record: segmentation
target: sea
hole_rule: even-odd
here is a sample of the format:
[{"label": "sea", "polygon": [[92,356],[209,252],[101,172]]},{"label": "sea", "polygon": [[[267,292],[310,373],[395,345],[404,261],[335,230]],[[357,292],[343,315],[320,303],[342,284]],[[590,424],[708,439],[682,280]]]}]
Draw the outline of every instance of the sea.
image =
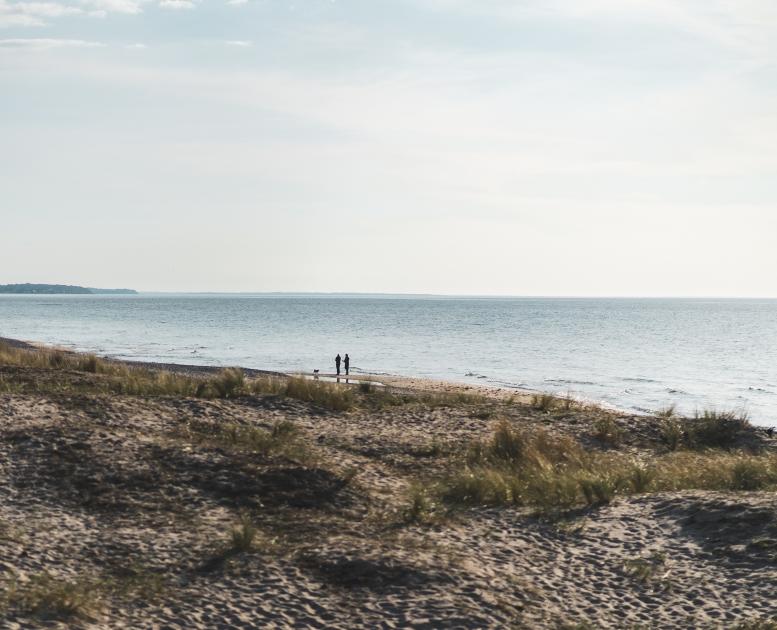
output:
[{"label": "sea", "polygon": [[350,354],[353,374],[404,375],[573,396],[642,415],[674,404],[686,415],[706,409],[746,411],[756,424],[777,426],[777,299],[630,299],[457,297],[364,295],[150,294],[130,295],[0,295],[0,336],[45,343],[127,360],[219,366],[239,366],[285,372],[333,372],[335,354]]}]

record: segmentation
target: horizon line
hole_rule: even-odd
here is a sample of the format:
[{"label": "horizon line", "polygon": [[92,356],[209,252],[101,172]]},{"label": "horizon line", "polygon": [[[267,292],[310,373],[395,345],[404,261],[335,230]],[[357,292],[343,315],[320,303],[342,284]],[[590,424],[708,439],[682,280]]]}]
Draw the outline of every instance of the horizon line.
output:
[{"label": "horizon line", "polygon": [[373,297],[458,298],[521,299],[676,299],[699,300],[719,299],[730,300],[777,300],[777,296],[725,295],[646,295],[633,294],[627,295],[589,294],[495,294],[441,293],[387,292],[333,291],[187,291],[165,290],[144,290],[136,289],[138,294],[166,295],[249,295],[272,296],[317,296],[340,297],[354,296]]}]

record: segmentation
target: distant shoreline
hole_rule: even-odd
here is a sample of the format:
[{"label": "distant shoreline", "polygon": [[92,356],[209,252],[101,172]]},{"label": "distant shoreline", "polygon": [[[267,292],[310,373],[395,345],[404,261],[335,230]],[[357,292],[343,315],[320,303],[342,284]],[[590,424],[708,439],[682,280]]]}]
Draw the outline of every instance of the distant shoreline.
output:
[{"label": "distant shoreline", "polygon": [[138,291],[131,289],[106,289],[86,287],[75,285],[45,284],[21,283],[23,284],[10,284],[0,285],[0,294],[11,295],[137,295]]}]

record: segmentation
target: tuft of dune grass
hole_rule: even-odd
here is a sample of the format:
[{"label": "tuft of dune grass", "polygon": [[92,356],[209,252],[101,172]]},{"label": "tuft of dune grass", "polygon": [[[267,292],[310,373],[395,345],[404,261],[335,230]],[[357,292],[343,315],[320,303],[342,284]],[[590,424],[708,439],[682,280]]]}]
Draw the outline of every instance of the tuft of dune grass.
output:
[{"label": "tuft of dune grass", "polygon": [[593,434],[596,439],[605,444],[613,446],[618,446],[621,442],[623,438],[623,432],[615,420],[611,415],[606,415],[596,418],[593,424]]},{"label": "tuft of dune grass", "polygon": [[715,449],[731,449],[735,447],[741,435],[752,427],[747,414],[741,412],[709,410],[698,412],[691,418],[679,418],[673,416],[674,409],[658,412],[661,419],[660,430],[660,438],[670,451],[674,451],[686,449],[694,450]]},{"label": "tuft of dune grass", "polygon": [[229,552],[236,553],[249,552],[254,549],[256,537],[259,531],[251,519],[249,515],[244,513],[240,515],[239,521],[230,529],[230,541]]},{"label": "tuft of dune grass", "polygon": [[99,584],[92,580],[82,579],[69,580],[54,577],[46,572],[33,575],[26,581],[8,580],[1,597],[3,609],[14,609],[44,621],[56,621],[91,620],[100,607],[99,592]]},{"label": "tuft of dune grass", "polygon": [[545,393],[532,395],[531,402],[531,406],[538,411],[547,412],[552,410],[558,406],[560,401],[553,395]]}]

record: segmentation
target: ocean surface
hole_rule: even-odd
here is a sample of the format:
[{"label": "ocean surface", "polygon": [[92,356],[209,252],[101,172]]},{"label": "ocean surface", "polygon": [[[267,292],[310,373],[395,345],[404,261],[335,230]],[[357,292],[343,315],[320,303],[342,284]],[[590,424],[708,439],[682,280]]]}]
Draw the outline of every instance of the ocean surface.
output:
[{"label": "ocean surface", "polygon": [[685,413],[707,408],[746,410],[755,423],[777,426],[777,300],[472,298],[369,296],[182,295],[142,294],[135,296],[0,296],[0,336],[45,342],[124,359],[208,365],[232,365],[281,371],[332,371],[334,354],[350,353],[354,373],[395,374],[438,378],[459,382],[563,393],[643,414],[674,403]]}]

